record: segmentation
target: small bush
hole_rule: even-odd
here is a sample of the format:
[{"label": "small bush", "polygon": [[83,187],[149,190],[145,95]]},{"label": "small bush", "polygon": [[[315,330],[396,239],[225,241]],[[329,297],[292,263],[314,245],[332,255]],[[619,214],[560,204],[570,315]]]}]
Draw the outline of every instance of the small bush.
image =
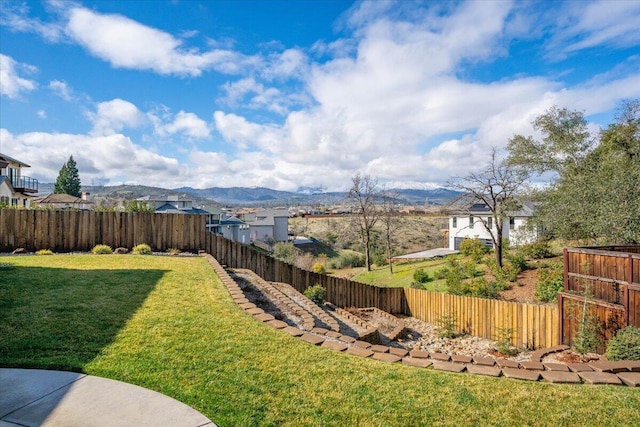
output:
[{"label": "small bush", "polygon": [[423,269],[418,269],[414,272],[413,277],[414,281],[418,283],[426,283],[430,281],[431,280],[429,276],[428,272]]},{"label": "small bush", "polygon": [[436,321],[440,327],[437,333],[440,338],[455,338],[461,335],[458,329],[457,321],[454,316],[450,314],[439,316]]},{"label": "small bush", "polygon": [[325,274],[326,272],[326,270],[324,264],[320,262],[315,262],[312,267],[312,271],[315,273],[321,274]]},{"label": "small bush", "polygon": [[53,255],[53,252],[49,249],[41,249],[36,252],[37,255]]},{"label": "small bush", "polygon": [[516,269],[521,272],[527,269],[527,263],[525,254],[519,251],[514,253],[507,253],[505,257],[510,264]]},{"label": "small bush", "polygon": [[542,302],[552,302],[557,301],[557,293],[563,290],[564,282],[563,273],[561,264],[557,264],[552,267],[538,270],[538,276],[536,286],[535,297]]},{"label": "small bush", "polygon": [[94,246],[91,253],[96,254],[112,254],[113,252],[112,248],[110,246],[102,244],[101,244]]},{"label": "small bush", "polygon": [[480,263],[484,255],[488,251],[486,246],[477,238],[471,239],[465,238],[460,244],[459,249],[462,254],[466,256],[470,256],[476,263]]},{"label": "small bush", "polygon": [[514,328],[509,327],[505,326],[506,327],[497,327],[496,330],[497,337],[496,346],[496,350],[505,355],[512,356],[518,353],[518,349],[511,345],[512,338],[514,337],[515,332]]},{"label": "small bush", "polygon": [[152,254],[152,252],[151,247],[147,244],[138,244],[132,249],[132,253],[134,254],[141,255],[148,255]]},{"label": "small bush", "polygon": [[308,288],[304,291],[304,295],[310,300],[316,304],[316,305],[321,306],[325,302],[326,296],[326,289],[318,284]]},{"label": "small bush", "polygon": [[629,326],[619,330],[614,337],[609,342],[605,355],[608,360],[640,360],[640,327]]},{"label": "small bush", "polygon": [[540,259],[549,258],[554,256],[548,241],[541,241],[521,246],[522,251],[528,256],[534,259]]},{"label": "small bush", "polygon": [[365,255],[355,252],[342,252],[337,259],[332,262],[333,269],[350,268],[361,267],[365,265]]}]

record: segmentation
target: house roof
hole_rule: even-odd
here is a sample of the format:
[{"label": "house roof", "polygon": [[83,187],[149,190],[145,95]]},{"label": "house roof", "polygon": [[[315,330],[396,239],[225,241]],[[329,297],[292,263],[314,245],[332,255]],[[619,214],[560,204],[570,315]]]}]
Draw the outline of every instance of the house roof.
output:
[{"label": "house roof", "polygon": [[[22,167],[29,167],[31,166],[27,164],[9,156],[2,153],[0,153],[0,161],[3,161],[9,163],[15,163]],[[6,165],[5,165],[1,167],[6,167]]]},{"label": "house roof", "polygon": [[[463,209],[453,212],[452,215],[486,215],[491,213],[491,211],[487,205],[483,203],[476,203],[465,209]],[[518,210],[509,212],[509,215],[515,217],[530,217],[534,215],[536,208],[534,203],[526,201],[528,202],[523,202]]]},{"label": "house roof", "polygon": [[66,194],[51,194],[44,196],[35,198],[31,201],[36,204],[93,204],[93,202],[81,198]]},{"label": "house roof", "polygon": [[156,208],[155,212],[162,213],[186,214],[210,214],[210,212],[206,210],[198,208],[178,209],[170,203],[167,203],[157,208]]},{"label": "house roof", "polygon": [[221,219],[220,224],[223,225],[239,225],[244,224],[244,221],[243,221],[236,217],[232,215],[226,215]]},{"label": "house roof", "polygon": [[192,199],[178,195],[158,195],[154,196],[148,195],[146,196],[140,197],[135,200],[139,201],[168,202],[188,201],[192,201]]}]

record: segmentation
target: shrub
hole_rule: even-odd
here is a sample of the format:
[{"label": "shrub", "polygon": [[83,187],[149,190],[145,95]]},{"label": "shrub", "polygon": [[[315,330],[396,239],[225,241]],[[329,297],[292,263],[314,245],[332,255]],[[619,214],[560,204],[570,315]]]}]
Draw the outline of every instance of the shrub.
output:
[{"label": "shrub", "polygon": [[41,249],[36,252],[37,255],[53,255],[53,252],[49,249]]},{"label": "shrub", "polygon": [[512,338],[514,337],[515,332],[514,328],[506,326],[504,327],[497,327],[496,330],[497,341],[496,342],[496,350],[505,355],[512,356],[518,353],[518,349],[511,345]]},{"label": "shrub", "polygon": [[326,272],[326,270],[324,264],[320,262],[315,262],[312,267],[312,271],[319,274],[325,274]]},{"label": "shrub", "polygon": [[564,283],[563,273],[561,264],[557,264],[552,267],[538,270],[538,276],[536,286],[535,297],[542,302],[550,302],[557,301],[557,294],[563,289]]},{"label": "shrub", "polygon": [[132,253],[134,254],[141,255],[148,255],[152,254],[152,252],[151,247],[147,244],[138,244],[132,249]]},{"label": "shrub", "polygon": [[355,252],[342,252],[336,260],[334,260],[332,264],[334,269],[361,267],[365,265],[365,258],[362,254]]},{"label": "shrub", "polygon": [[527,264],[526,257],[524,253],[520,251],[513,253],[507,253],[505,257],[510,264],[518,271],[518,273],[523,271],[527,269]]},{"label": "shrub", "polygon": [[539,241],[531,244],[523,245],[521,249],[528,256],[534,259],[540,259],[549,258],[554,256],[548,241]]},{"label": "shrub", "polygon": [[436,319],[436,321],[440,327],[437,333],[440,338],[455,338],[461,335],[458,330],[457,322],[455,318],[452,314],[445,314],[447,315],[442,315]]},{"label": "shrub", "polygon": [[608,360],[640,360],[640,327],[629,326],[619,330],[613,338],[609,342],[605,355]]},{"label": "shrub", "polygon": [[487,247],[477,238],[471,239],[465,238],[460,244],[459,249],[462,254],[466,256],[470,256],[477,263],[481,262],[484,255],[487,251]]},{"label": "shrub", "polygon": [[296,250],[293,243],[287,242],[277,242],[274,247],[272,256],[277,259],[286,262],[290,264],[295,264],[296,258]]},{"label": "shrub", "polygon": [[304,291],[304,295],[318,306],[322,306],[326,298],[326,289],[318,284],[308,288]]},{"label": "shrub", "polygon": [[91,253],[96,254],[112,254],[113,252],[112,248],[110,246],[102,244],[101,244],[94,246]]},{"label": "shrub", "polygon": [[430,281],[431,280],[429,276],[428,272],[423,269],[418,269],[414,272],[413,277],[414,281],[418,283],[426,283]]}]

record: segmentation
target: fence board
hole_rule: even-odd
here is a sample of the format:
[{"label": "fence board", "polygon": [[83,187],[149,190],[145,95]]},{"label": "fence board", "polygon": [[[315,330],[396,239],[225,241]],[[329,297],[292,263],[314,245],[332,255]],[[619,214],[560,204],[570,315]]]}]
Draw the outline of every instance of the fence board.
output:
[{"label": "fence board", "polygon": [[603,342],[599,350],[603,351],[606,347],[606,341],[612,337],[618,329],[626,324],[640,326],[640,246],[607,246],[591,248],[573,248],[565,249],[565,278],[564,291],[575,295],[567,294],[559,299],[560,315],[560,336],[563,344],[572,345],[575,336],[576,320],[576,309],[571,307],[575,302],[578,294],[586,295],[593,298],[588,304],[590,310],[597,315],[602,328],[601,338]]}]

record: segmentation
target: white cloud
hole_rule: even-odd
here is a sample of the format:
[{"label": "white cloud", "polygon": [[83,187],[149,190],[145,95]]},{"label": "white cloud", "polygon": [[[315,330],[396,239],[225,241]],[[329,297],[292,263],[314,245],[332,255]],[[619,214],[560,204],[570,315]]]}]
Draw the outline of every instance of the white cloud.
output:
[{"label": "white cloud", "polygon": [[53,91],[57,95],[66,101],[70,101],[72,98],[72,91],[69,87],[66,82],[58,80],[52,80],[49,84],[49,89]]},{"label": "white cloud", "polygon": [[42,119],[46,119],[47,118],[47,114],[45,110],[38,110],[37,112],[37,116]]},{"label": "white cloud", "polygon": [[72,154],[77,163],[82,183],[90,183],[92,179],[110,179],[115,184],[120,177],[126,177],[127,182],[134,184],[146,184],[150,182],[175,183],[183,182],[188,176],[188,171],[175,159],[159,155],[134,144],[129,138],[121,134],[98,136],[58,133],[32,132],[14,135],[5,129],[0,129],[0,147],[11,147],[11,156],[27,161],[31,165],[29,175],[44,182],[54,182],[61,167]]},{"label": "white cloud", "polygon": [[29,10],[26,4],[15,3],[11,4],[5,1],[0,9],[0,23],[13,31],[28,32],[32,32],[40,35],[46,40],[50,42],[56,42],[61,40],[64,34],[62,25],[58,22],[54,22],[48,23],[28,16]]},{"label": "white cloud", "polygon": [[22,93],[34,90],[37,86],[36,82],[20,76],[19,73],[24,72],[28,74],[35,72],[36,68],[30,65],[22,63],[19,63],[12,58],[6,55],[0,53],[0,94],[12,99],[19,98]]},{"label": "white cloud", "polygon": [[133,104],[127,101],[120,99],[112,99],[114,100],[98,103],[97,108],[95,113],[88,113],[88,116],[93,123],[93,127],[92,134],[97,135],[108,135],[117,133],[126,128],[135,128],[143,124],[145,120],[144,114]]},{"label": "white cloud", "polygon": [[188,113],[181,110],[175,117],[174,121],[161,128],[160,133],[163,134],[182,134],[192,138],[201,139],[210,137],[210,131],[206,122],[193,113]]},{"label": "white cloud", "polygon": [[183,42],[170,34],[144,25],[121,15],[113,15],[99,14],[86,8],[74,7],[68,11],[69,20],[66,29],[68,36],[83,46],[94,55],[108,62],[114,67],[144,70],[151,70],[160,74],[173,74],[187,76],[198,76],[205,70],[212,69],[224,73],[234,74],[251,65],[255,64],[257,60],[230,50],[217,49],[201,52],[196,49],[184,47]]},{"label": "white cloud", "polygon": [[549,53],[551,57],[561,58],[566,55],[585,49],[596,47],[605,46],[616,48],[624,48],[637,45],[640,41],[640,3],[636,1],[596,1],[592,2],[574,2],[563,5],[562,13],[555,13],[554,32],[548,46]]}]

